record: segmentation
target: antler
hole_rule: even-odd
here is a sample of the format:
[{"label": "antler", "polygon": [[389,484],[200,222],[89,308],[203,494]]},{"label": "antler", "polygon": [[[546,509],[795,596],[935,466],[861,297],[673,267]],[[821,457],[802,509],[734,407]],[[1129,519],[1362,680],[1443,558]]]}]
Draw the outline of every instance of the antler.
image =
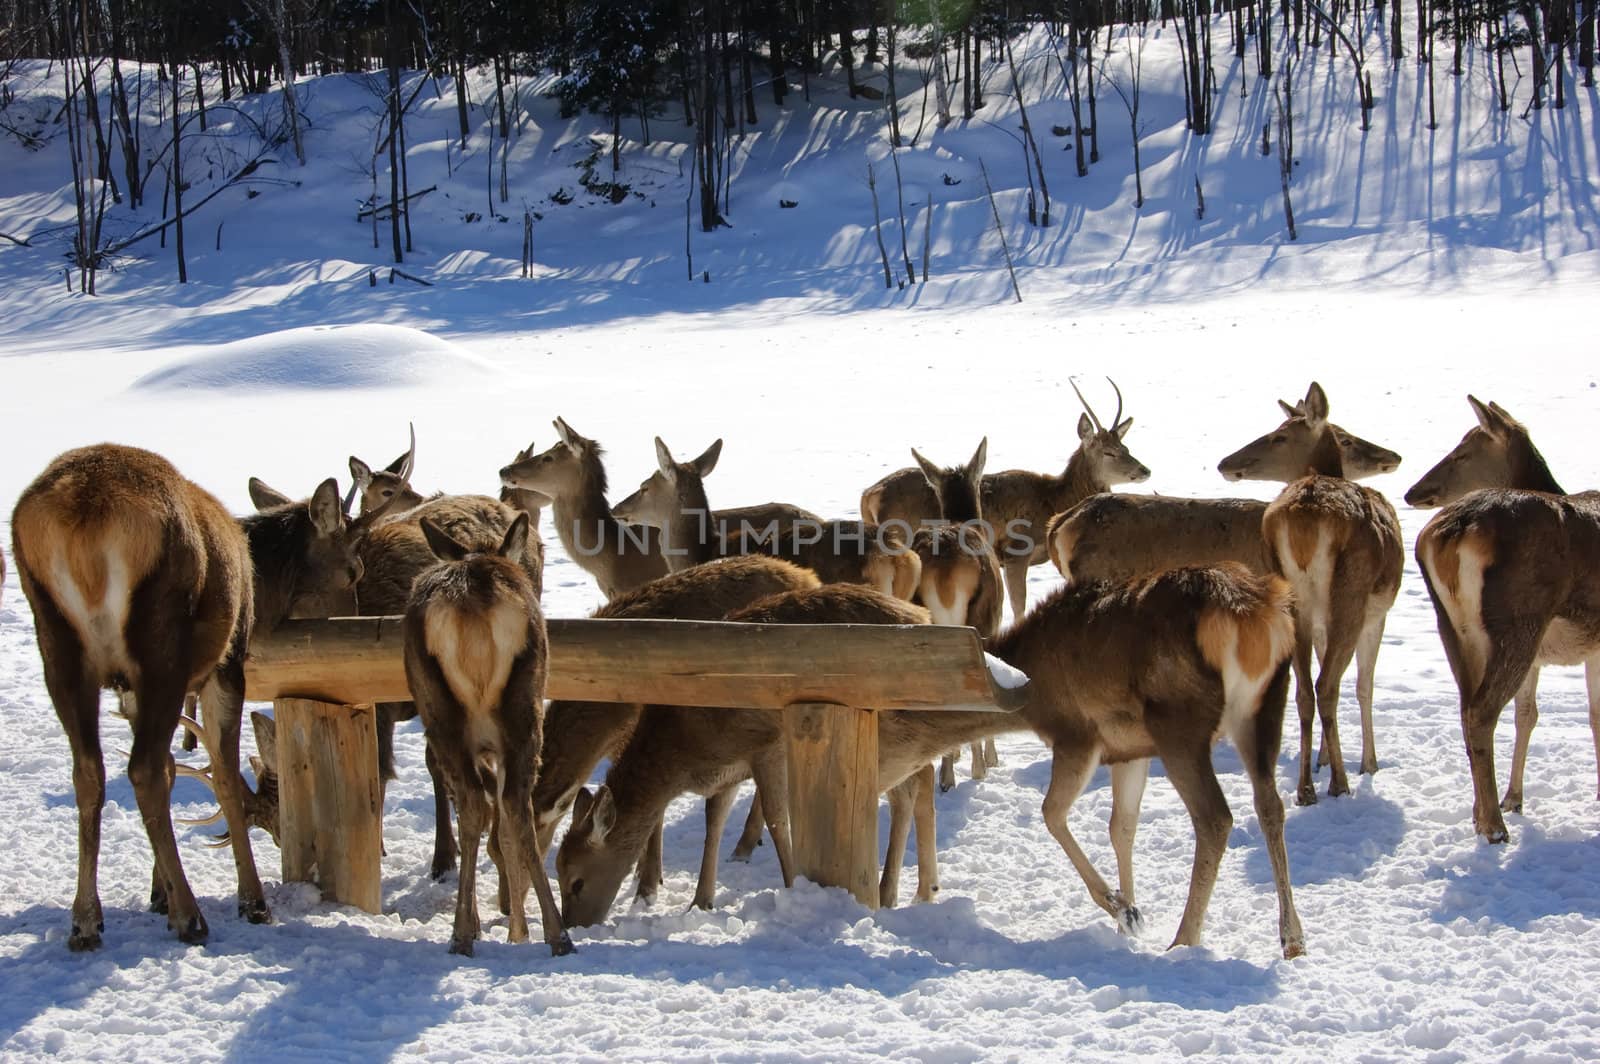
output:
[{"label": "antler", "polygon": [[[214,778],[215,766],[220,762],[213,744],[204,727],[190,715],[180,715],[179,722],[189,735],[194,737],[210,759],[206,765],[197,768],[180,762],[175,762],[175,770],[177,775],[196,779],[200,781],[216,795],[218,789]],[[196,819],[178,819],[179,824],[198,827],[211,825],[224,818],[224,812],[220,805],[218,809],[208,816]],[[206,845],[216,848],[228,845],[231,840],[229,832],[225,830],[221,835],[213,836]]]},{"label": "antler", "polygon": [[[1106,430],[1076,384],[1075,379],[1069,377],[1069,381],[1095,428],[1097,432],[1105,432]],[[1120,412],[1120,392],[1119,394],[1119,414]]]},{"label": "antler", "polygon": [[1120,427],[1122,420],[1123,398],[1118,387],[1113,379],[1108,376],[1106,378],[1113,388],[1117,398],[1117,409],[1112,423],[1113,431]]},{"label": "antler", "polygon": [[413,422],[408,422],[409,440],[409,447],[398,474],[402,479],[408,481],[414,468],[415,450],[415,431]]}]

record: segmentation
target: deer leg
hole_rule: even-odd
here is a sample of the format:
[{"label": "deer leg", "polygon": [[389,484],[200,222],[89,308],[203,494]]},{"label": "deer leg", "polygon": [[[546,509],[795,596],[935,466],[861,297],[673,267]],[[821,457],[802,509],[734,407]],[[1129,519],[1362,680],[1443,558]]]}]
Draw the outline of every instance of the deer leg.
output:
[{"label": "deer leg", "polygon": [[497,909],[503,915],[510,916],[512,912],[511,892],[513,888],[508,875],[508,857],[503,848],[500,811],[497,805],[491,804],[488,811],[488,819],[486,851],[497,872]]},{"label": "deer leg", "polygon": [[540,907],[541,921],[545,941],[550,947],[553,956],[563,956],[575,952],[575,948],[564,926],[545,868],[544,847],[534,826],[530,796],[527,819],[524,823],[517,825],[524,850],[524,866],[528,871],[532,886]]},{"label": "deer leg", "polygon": [[1149,759],[1138,759],[1110,766],[1112,805],[1109,824],[1109,836],[1117,859],[1120,892],[1130,912],[1132,929],[1137,929],[1143,921],[1135,904],[1133,851],[1140,810],[1149,772]]},{"label": "deer leg", "polygon": [[706,798],[705,807],[706,832],[697,887],[691,907],[709,910],[714,908],[718,855],[723,830],[737,794],[736,783],[714,793]]},{"label": "deer leg", "polygon": [[762,809],[768,833],[772,840],[783,884],[786,888],[794,886],[795,868],[790,830],[786,752],[780,743],[776,754],[757,759],[751,766],[756,790],[756,799]]},{"label": "deer leg", "polygon": [[648,839],[636,867],[636,899],[646,905],[654,903],[664,879],[663,849],[664,845],[664,821],[659,818]]},{"label": "deer leg", "polygon": [[987,775],[987,765],[983,755],[982,742],[970,743],[971,765],[971,775],[974,780],[984,780]]},{"label": "deer leg", "polygon": [[[1190,815],[1195,835],[1195,851],[1188,896],[1179,927],[1170,948],[1199,945],[1206,913],[1232,825],[1232,817],[1212,766],[1210,741],[1186,741],[1169,728],[1152,727],[1151,731],[1168,776]],[[1174,720],[1179,708],[1150,706],[1146,718],[1155,721],[1164,716]]]},{"label": "deer leg", "polygon": [[1315,694],[1322,730],[1324,747],[1329,751],[1330,769],[1329,798],[1349,793],[1349,784],[1338,731],[1337,710],[1342,678],[1354,655],[1360,630],[1343,623],[1336,606],[1330,624],[1331,633],[1326,654],[1321,656]]},{"label": "deer leg", "polygon": [[947,753],[942,756],[938,773],[938,784],[941,792],[948,792],[956,786],[957,781],[955,771],[955,765],[959,752],[958,750]]},{"label": "deer leg", "polygon": [[221,664],[200,693],[205,719],[203,725],[209,735],[215,737],[222,764],[212,773],[218,800],[228,825],[228,835],[235,863],[238,886],[238,913],[252,923],[268,923],[271,918],[251,848],[246,797],[253,797],[244,782],[240,768],[240,740],[244,695],[243,663],[242,658]]},{"label": "deer leg", "polygon": [[[1586,682],[1589,706],[1589,718],[1592,736],[1596,751],[1597,770],[1600,770],[1600,659],[1591,658],[1586,667]],[[1600,790],[1597,790],[1597,800],[1600,800]]]},{"label": "deer leg", "polygon": [[1463,726],[1474,783],[1474,829],[1490,843],[1503,843],[1509,839],[1498,801],[1494,764],[1494,731],[1502,708],[1533,674],[1537,649],[1543,639],[1544,624],[1519,623],[1523,618],[1511,617],[1490,642],[1481,682],[1471,695],[1463,697]]},{"label": "deer leg", "polygon": [[[78,873],[68,946],[73,952],[99,948],[105,923],[97,883],[102,811],[105,799],[105,772],[99,735],[99,688],[85,667],[83,648],[75,633],[40,588],[32,595],[47,689],[71,747],[73,784],[78,818]],[[159,885],[161,878],[158,868],[154,879]]]},{"label": "deer leg", "polygon": [[1300,725],[1300,769],[1296,801],[1300,806],[1315,804],[1317,798],[1313,776],[1314,772],[1311,748],[1311,732],[1316,710],[1316,693],[1311,671],[1312,644],[1309,620],[1305,610],[1297,608],[1294,612],[1295,624],[1295,644],[1293,654],[1297,709]]},{"label": "deer leg", "polygon": [[1000,763],[996,743],[994,737],[988,737],[983,740],[983,754],[984,764],[988,767],[998,767]]},{"label": "deer leg", "polygon": [[1539,717],[1536,699],[1538,676],[1538,667],[1529,668],[1527,677],[1514,696],[1515,714],[1515,736],[1512,765],[1507,787],[1500,803],[1500,810],[1521,814],[1522,810],[1524,773],[1531,734]]},{"label": "deer leg", "polygon": [[1014,622],[1021,619],[1026,611],[1027,588],[1026,588],[1029,565],[1029,557],[1023,557],[1019,559],[1009,559],[1003,563],[1003,578],[1011,608]]},{"label": "deer leg", "polygon": [[1064,851],[1083,881],[1093,901],[1117,920],[1119,927],[1130,930],[1137,924],[1137,915],[1119,892],[1112,890],[1095,869],[1072,835],[1067,822],[1071,806],[1084,787],[1099,759],[1099,748],[1071,748],[1058,744],[1054,749],[1051,779],[1042,807],[1042,816],[1049,831]]},{"label": "deer leg", "polygon": [[1270,860],[1279,906],[1280,945],[1286,960],[1305,953],[1304,936],[1293,900],[1284,833],[1284,807],[1275,781],[1275,767],[1280,748],[1288,678],[1287,670],[1281,669],[1268,686],[1254,717],[1239,722],[1232,737],[1252,785],[1254,804]]},{"label": "deer leg", "polygon": [[1387,605],[1370,604],[1366,623],[1359,637],[1356,649],[1357,681],[1356,688],[1361,717],[1362,753],[1359,771],[1365,775],[1375,774],[1378,769],[1373,718],[1373,698],[1375,661],[1381,645],[1387,617]]},{"label": "deer leg", "polygon": [[913,780],[909,778],[884,792],[890,808],[889,836],[879,886],[879,906],[884,909],[895,908],[898,899],[899,879],[912,819],[915,798]]},{"label": "deer leg", "polygon": [[[185,695],[184,708],[184,713],[197,721],[201,719],[198,698],[193,692]],[[181,741],[181,749],[187,752],[193,752],[197,748],[198,740],[192,732],[184,730]]]},{"label": "deer leg", "polygon": [[456,810],[459,824],[460,862],[457,902],[449,952],[472,957],[480,930],[476,896],[476,876],[479,845],[483,835],[487,813],[485,800],[476,788],[468,786],[456,789]]},{"label": "deer leg", "polygon": [[[174,772],[171,743],[184,700],[184,678],[146,668],[134,692],[138,707],[133,747],[128,764],[128,772],[155,860],[158,875],[167,883],[168,923],[183,943],[198,944],[206,940],[209,930],[183,871],[171,818],[170,801]],[[181,652],[173,656],[182,661],[186,656]],[[240,824],[241,835],[249,830]]]},{"label": "deer leg", "polygon": [[501,911],[508,916],[508,941],[514,943],[527,942],[526,898],[529,882],[532,853],[529,822],[531,817],[531,794],[523,787],[503,788],[491,811],[490,837],[504,857],[499,869]]},{"label": "deer leg", "polygon": [[756,794],[753,798],[743,829],[731,856],[732,861],[748,862],[756,848],[763,842],[764,815],[762,809],[760,795]]},{"label": "deer leg", "polygon": [[[449,790],[432,746],[425,745],[425,761],[432,784],[435,809],[435,842],[430,874],[434,880],[440,880],[457,865],[457,846],[451,827],[451,812]],[[394,721],[388,718],[387,723],[390,736],[390,748],[392,752],[392,736]],[[386,782],[393,777],[392,765],[387,774],[380,772],[380,778]],[[385,716],[380,713],[380,751],[382,746],[383,727]],[[491,837],[491,856],[495,850]]]},{"label": "deer leg", "polygon": [[940,889],[938,880],[936,814],[934,802],[934,767],[930,764],[920,769],[910,780],[915,786],[915,798],[913,807],[918,865],[918,888],[913,900],[918,903],[931,903]]}]

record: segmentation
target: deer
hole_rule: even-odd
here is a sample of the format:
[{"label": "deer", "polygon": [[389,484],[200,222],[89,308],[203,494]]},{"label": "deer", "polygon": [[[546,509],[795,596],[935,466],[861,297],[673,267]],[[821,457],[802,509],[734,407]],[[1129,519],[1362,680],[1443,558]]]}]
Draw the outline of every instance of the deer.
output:
[{"label": "deer", "polygon": [[[771,595],[820,586],[814,573],[776,558],[738,557],[692,567],[660,577],[613,599],[593,612],[595,618],[647,618],[693,620],[721,620],[729,613]],[[534,792],[535,826],[542,854],[549,851],[557,828],[602,757],[616,758],[629,741],[644,706],[555,700],[546,708],[543,761]],[[639,868],[637,895],[647,902],[652,901],[662,880],[660,827],[659,822]],[[732,859],[745,861],[760,841],[763,821],[759,800],[753,807]],[[708,835],[707,847],[717,846],[720,836]],[[714,890],[714,882],[705,885],[704,896]]]},{"label": "deer", "polygon": [[70,744],[79,827],[78,879],[67,946],[73,952],[99,948],[105,928],[97,872],[106,778],[99,733],[99,691],[114,689],[135,736],[127,767],[154,856],[151,911],[162,912],[182,943],[203,943],[210,931],[182,868],[169,807],[174,767],[170,748],[187,692],[200,689],[208,714],[216,789],[226,818],[238,881],[238,914],[254,924],[272,919],[250,848],[246,805],[249,792],[239,771],[239,738],[244,690],[243,663],[252,635],[269,631],[282,620],[302,583],[352,583],[360,576],[334,480],[323,481],[309,502],[236,521],[219,501],[154,452],[111,443],[64,451],[22,492],[12,516],[12,556],[32,612],[49,694]]},{"label": "deer", "polygon": [[[1123,584],[1076,584],[1059,587],[992,643],[989,652],[1028,675],[1030,697],[1019,716],[1052,750],[1051,778],[1041,811],[1045,824],[1083,880],[1093,900],[1128,931],[1143,923],[1132,897],[1132,847],[1148,759],[1158,755],[1190,816],[1196,841],[1188,898],[1172,947],[1199,944],[1208,905],[1233,819],[1216,777],[1212,749],[1217,737],[1229,735],[1251,781],[1254,803],[1271,864],[1279,907],[1279,938],[1286,959],[1304,953],[1304,936],[1293,902],[1283,831],[1284,811],[1275,782],[1295,625],[1290,611],[1291,591],[1283,577],[1254,574],[1234,562],[1175,569]],[[1068,813],[1098,764],[1110,767],[1113,796],[1111,835],[1123,887],[1113,891],[1090,863],[1068,828]]]},{"label": "deer", "polygon": [[[793,883],[793,863],[789,845],[786,753],[780,712],[648,705],[600,789],[579,791],[574,799],[572,823],[556,854],[563,917],[571,927],[592,924],[605,919],[626,875],[670,800],[686,788],[707,795],[707,835],[719,835],[731,802],[732,784],[753,776],[786,887]],[[928,611],[859,585],[835,584],[769,596],[729,615],[726,620],[751,623],[858,623],[927,624]],[[931,757],[950,746],[952,735],[941,731],[918,752],[903,757],[898,779],[878,780],[883,788],[915,775],[921,785],[920,794],[905,790],[906,801],[891,800],[891,810],[917,809],[919,851],[933,846]],[[899,883],[895,839],[902,857],[908,830],[892,825],[890,855],[879,890],[891,905]],[[693,906],[710,909],[714,900],[716,849],[707,845]],[[952,714],[985,719],[982,726],[998,730],[1006,714]],[[925,874],[918,895],[931,899],[937,885]],[[889,744],[880,725],[880,774]]]},{"label": "deer", "polygon": [[[997,634],[1003,609],[999,564],[992,551],[993,531],[983,520],[981,482],[987,451],[986,436],[967,463],[951,467],[938,466],[912,447],[911,454],[936,501],[939,524],[926,524],[915,531],[910,546],[921,562],[920,584],[912,600],[928,608],[934,623],[975,627],[984,641]],[[971,748],[971,772],[973,779],[986,779],[987,769],[1000,763],[992,737]],[[956,751],[942,755],[939,770],[939,788],[947,792],[955,786]]]},{"label": "deer", "polygon": [[545,939],[555,957],[571,953],[574,947],[560,920],[533,825],[532,795],[540,764],[548,642],[538,594],[520,561],[528,540],[530,516],[519,513],[496,548],[458,539],[426,517],[419,522],[423,535],[441,562],[416,577],[405,614],[403,654],[407,681],[423,721],[427,744],[446,782],[457,811],[462,859],[450,953],[471,956],[480,931],[475,890],[478,844],[492,821],[502,855],[501,881],[509,884],[509,942],[528,941],[525,901],[530,877],[539,904]]},{"label": "deer", "polygon": [[[1373,674],[1388,612],[1398,593],[1404,558],[1398,518],[1392,505],[1376,490],[1345,479],[1340,441],[1327,423],[1328,403],[1323,389],[1313,381],[1303,405],[1303,414],[1250,444],[1224,462],[1259,465],[1286,450],[1280,435],[1311,442],[1307,474],[1289,483],[1263,513],[1262,532],[1273,567],[1294,589],[1296,702],[1301,724],[1301,763],[1296,802],[1305,805],[1317,802],[1311,746],[1312,716],[1321,719],[1323,748],[1331,768],[1329,797],[1348,793],[1349,786],[1339,741],[1336,712],[1342,676],[1355,657],[1362,738],[1361,773],[1378,771],[1372,720]],[[1320,667],[1314,684],[1311,673],[1313,652]]]},{"label": "deer", "polygon": [[[1492,844],[1509,841],[1503,812],[1521,812],[1528,746],[1538,717],[1536,694],[1539,669],[1546,664],[1585,665],[1590,727],[1600,762],[1600,492],[1565,493],[1523,426],[1498,404],[1467,396],[1478,422],[1455,448],[1406,493],[1406,501],[1415,506],[1444,506],[1419,532],[1414,552],[1436,614],[1439,632],[1460,696],[1461,717],[1474,791],[1474,831]],[[1516,731],[1511,774],[1504,796],[1498,803],[1493,738],[1504,703],[1514,698]]]},{"label": "deer", "polygon": [[658,534],[662,554],[669,567],[683,568],[710,560],[727,551],[734,554],[767,553],[813,570],[823,583],[857,583],[869,585],[892,597],[910,600],[920,578],[920,561],[897,534],[856,522],[820,520],[796,522],[786,535],[774,518],[758,533],[747,527],[725,539],[720,531],[725,511],[711,511],[702,482],[715,468],[723,444],[720,438],[690,462],[678,463],[659,436],[655,440],[658,467],[635,492],[612,507],[614,517]]},{"label": "deer", "polygon": [[[437,495],[400,512],[389,514],[365,531],[357,545],[364,575],[354,588],[352,609],[330,611],[327,594],[312,602],[297,598],[294,615],[318,617],[348,613],[361,616],[398,616],[405,613],[415,578],[438,561],[420,525],[426,519],[458,540],[468,542],[492,538],[496,543],[507,533],[520,512],[515,507],[482,495]],[[443,779],[429,752],[427,763],[435,796],[435,846],[430,868],[432,879],[441,879],[456,866],[456,845],[450,826],[450,808]],[[395,724],[418,715],[413,702],[378,703],[377,728],[380,779],[386,792],[388,782],[396,778],[393,745]],[[543,546],[531,524],[516,558],[538,597],[542,592]],[[259,745],[264,735],[274,745],[275,729],[272,719],[260,714],[251,715]],[[259,504],[282,503],[282,497],[267,486],[253,481],[252,496]],[[276,795],[276,764],[264,758],[265,775],[272,780],[269,793]],[[278,809],[275,801],[269,801],[262,816],[275,826]]]},{"label": "deer", "polygon": [[[1149,478],[1150,470],[1130,454],[1124,439],[1134,419],[1122,419],[1123,397],[1113,381],[1119,405],[1109,428],[1103,425],[1073,381],[1072,385],[1084,409],[1077,422],[1079,444],[1059,477],[1015,469],[982,476],[981,499],[984,516],[997,533],[995,552],[1001,564],[1012,616],[1019,619],[1026,609],[1028,569],[1048,560],[1045,531],[1049,519],[1084,499],[1123,483],[1141,483]],[[865,490],[860,501],[863,520],[872,525],[904,522],[915,528],[938,514],[937,501],[924,476],[914,467],[893,472]]]},{"label": "deer", "polygon": [[[1052,517],[1047,527],[1047,547],[1052,564],[1067,581],[1125,580],[1174,567],[1236,561],[1261,574],[1270,570],[1271,562],[1260,524],[1268,503],[1248,498],[1194,499],[1126,493],[1102,493]],[[1298,430],[1305,420],[1304,401],[1294,405],[1278,400],[1286,418],[1262,445],[1229,455],[1219,463],[1219,471],[1229,480],[1255,479],[1286,483],[1305,474],[1311,454],[1312,435]],[[1340,449],[1346,477],[1355,481],[1396,470],[1402,456],[1330,424]]]}]

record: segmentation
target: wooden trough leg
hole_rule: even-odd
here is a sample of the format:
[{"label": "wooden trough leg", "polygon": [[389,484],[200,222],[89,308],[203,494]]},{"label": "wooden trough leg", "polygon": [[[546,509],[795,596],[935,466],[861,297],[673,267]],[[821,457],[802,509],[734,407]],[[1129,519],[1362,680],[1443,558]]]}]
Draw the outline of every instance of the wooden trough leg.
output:
[{"label": "wooden trough leg", "polygon": [[349,706],[302,699],[280,699],[274,702],[279,761],[280,829],[283,881],[317,882],[324,898],[375,913],[381,912],[381,796],[374,706]]},{"label": "wooden trough leg", "polygon": [[796,703],[784,711],[792,845],[797,871],[819,885],[843,887],[868,908],[878,908],[877,861],[878,790],[877,786],[878,724],[874,711],[827,703]]}]

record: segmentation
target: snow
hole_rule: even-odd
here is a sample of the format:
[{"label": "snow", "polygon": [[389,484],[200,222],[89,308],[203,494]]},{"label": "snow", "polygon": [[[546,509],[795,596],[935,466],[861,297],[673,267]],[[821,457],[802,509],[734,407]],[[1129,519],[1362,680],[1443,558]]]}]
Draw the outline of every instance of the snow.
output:
[{"label": "snow", "polygon": [[1028,683],[1028,677],[1021,671],[989,653],[985,652],[984,657],[992,679],[994,683],[1003,688],[1013,690],[1023,687]]},{"label": "snow", "polygon": [[[366,190],[346,145],[367,143],[376,114],[359,77],[305,83],[311,164],[269,168],[301,185],[227,191],[193,220],[189,285],[174,284],[171,249],[136,245],[90,298],[65,291],[55,226],[70,219],[60,144],[35,153],[0,138],[0,231],[35,235],[35,248],[0,247],[0,518],[53,454],[107,438],[158,450],[240,512],[252,473],[293,494],[345,469],[346,454],[387,461],[417,424],[419,490],[492,491],[498,468],[561,416],[608,447],[614,497],[653,468],[652,435],[686,453],[726,440],[710,489],[714,506],[783,499],[831,516],[853,515],[860,490],[920,449],[935,461],[958,461],[987,433],[991,468],[1058,469],[1076,442],[1072,374],[1104,417],[1113,374],[1137,423],[1128,442],[1164,494],[1271,496],[1270,485],[1225,485],[1213,463],[1278,420],[1273,401],[1324,384],[1337,422],[1406,456],[1401,471],[1371,481],[1394,500],[1473,423],[1463,393],[1496,400],[1528,424],[1556,475],[1573,490],[1598,482],[1593,310],[1600,283],[1594,161],[1596,90],[1570,87],[1567,110],[1499,114],[1478,55],[1460,82],[1437,72],[1442,128],[1429,132],[1418,67],[1370,62],[1379,111],[1364,138],[1344,69],[1308,52],[1297,65],[1299,242],[1283,240],[1275,161],[1257,154],[1269,93],[1230,56],[1218,54],[1219,129],[1205,140],[1184,133],[1170,35],[1153,32],[1146,60],[1145,210],[1133,212],[1124,116],[1102,95],[1102,161],[1080,182],[1066,152],[1047,152],[1057,224],[1027,229],[1005,98],[902,153],[914,247],[924,230],[913,206],[933,194],[930,282],[886,293],[873,246],[864,162],[887,163],[881,115],[817,78],[815,104],[764,115],[735,162],[733,230],[692,235],[698,284],[684,281],[681,140],[627,146],[625,174],[645,196],[553,206],[604,120],[563,120],[538,96],[511,151],[515,198],[487,222],[482,129],[463,158],[452,138],[453,102],[426,94],[409,136],[412,186],[441,185],[418,205],[408,269],[434,287],[389,280],[352,203]],[[65,949],[77,841],[67,745],[46,697],[28,607],[10,570],[0,614],[0,1057],[128,1060],[474,1058],[858,1060],[1092,1056],[1600,1059],[1600,809],[1581,670],[1545,669],[1522,814],[1504,847],[1475,841],[1455,689],[1410,555],[1377,666],[1378,774],[1352,778],[1353,795],[1289,811],[1286,841],[1309,957],[1279,959],[1270,869],[1235,752],[1216,753],[1235,824],[1200,947],[1165,952],[1180,915],[1194,843],[1186,814],[1156,765],[1135,850],[1144,935],[1122,937],[1088,896],[1039,816],[1050,757],[1031,735],[1003,737],[1000,767],[937,798],[941,900],[874,914],[837,890],[780,887],[770,844],[745,865],[723,862],[714,912],[687,912],[703,823],[695,801],[671,806],[661,900],[574,935],[579,953],[556,961],[538,944],[511,947],[483,876],[484,941],[471,961],[446,955],[456,881],[429,881],[433,810],[417,724],[402,726],[385,812],[384,912],[378,917],[322,903],[310,887],[278,883],[271,840],[254,836],[276,922],[258,928],[234,917],[232,859],[181,828],[180,851],[212,930],[205,947],[183,947],[144,906],[150,854],[120,753],[128,732],[102,703],[108,778],[100,867],[106,946],[84,957]],[[593,582],[565,557],[546,523],[546,612],[578,617],[601,601]],[[1112,871],[1103,770],[1074,807],[1075,834],[1098,869]],[[996,183],[1026,302],[1014,305],[976,170],[980,153]],[[1035,128],[1070,121],[1034,40],[1023,52]],[[537,209],[535,279],[518,278],[521,203]],[[221,175],[234,127],[219,110],[211,148],[188,153]],[[179,779],[176,815],[205,812],[206,792]],[[41,64],[18,98],[49,113]],[[1032,601],[1059,582],[1046,565],[1030,571]],[[1497,735],[1502,781],[1512,747],[1509,712]],[[1278,780],[1288,797],[1294,770],[1292,725]],[[1355,729],[1354,670],[1346,676],[1344,727]],[[1400,511],[1408,545],[1429,514]],[[1194,176],[1204,181],[1207,217],[1193,216]]]}]

